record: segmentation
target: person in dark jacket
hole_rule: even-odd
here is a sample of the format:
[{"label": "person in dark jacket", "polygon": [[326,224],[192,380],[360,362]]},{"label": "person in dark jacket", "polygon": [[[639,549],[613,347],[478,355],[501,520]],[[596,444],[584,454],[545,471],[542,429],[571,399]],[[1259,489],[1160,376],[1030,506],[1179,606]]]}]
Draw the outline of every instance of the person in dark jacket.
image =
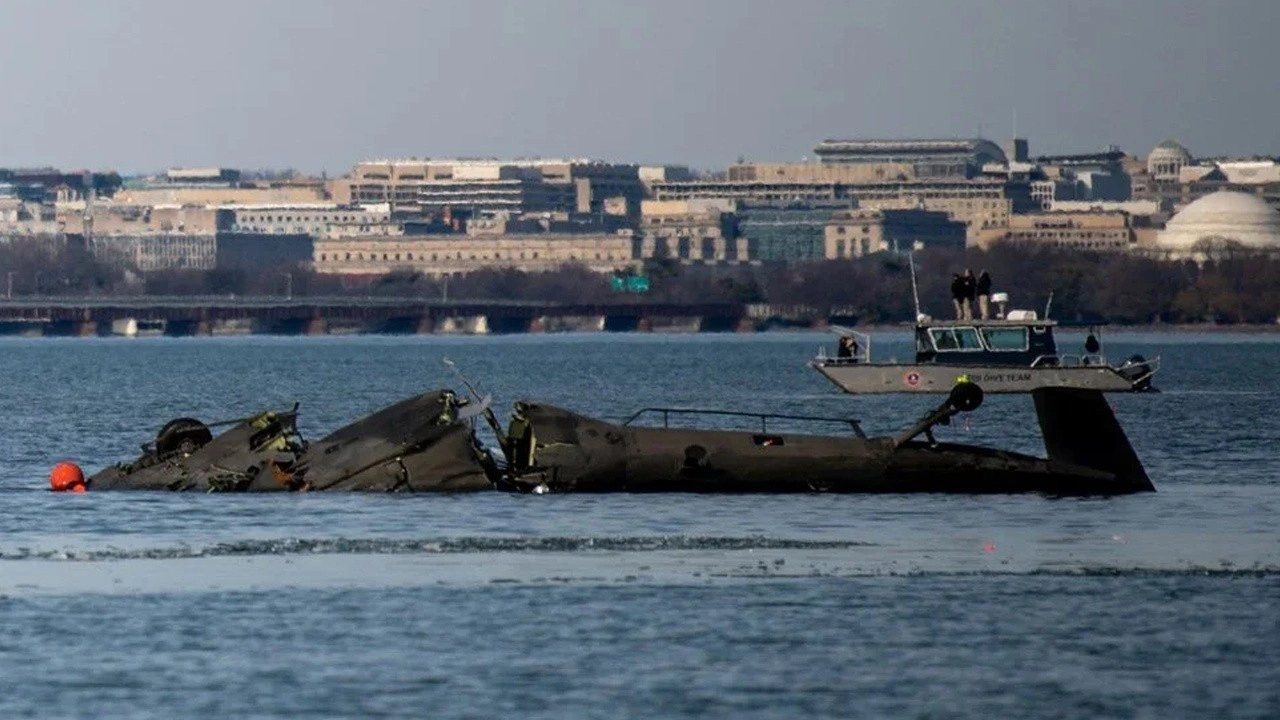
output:
[{"label": "person in dark jacket", "polygon": [[853,338],[849,336],[841,336],[838,344],[837,357],[840,359],[850,359],[854,356],[853,349]]},{"label": "person in dark jacket", "polygon": [[953,278],[950,286],[956,318],[957,320],[964,319],[963,306],[964,308],[965,289],[962,277],[959,273],[953,273]]},{"label": "person in dark jacket", "polygon": [[966,269],[964,276],[962,277],[963,295],[963,319],[969,320],[973,319],[976,302],[977,292],[977,281],[971,269]]},{"label": "person in dark jacket", "polygon": [[981,319],[985,320],[989,318],[989,308],[991,289],[991,278],[986,269],[982,269],[979,274],[976,281],[976,290]]}]

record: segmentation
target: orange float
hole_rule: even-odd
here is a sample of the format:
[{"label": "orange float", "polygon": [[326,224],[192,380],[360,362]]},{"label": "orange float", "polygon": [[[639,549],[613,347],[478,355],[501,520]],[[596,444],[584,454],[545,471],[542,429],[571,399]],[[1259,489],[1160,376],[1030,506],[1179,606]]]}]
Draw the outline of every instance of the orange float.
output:
[{"label": "orange float", "polygon": [[51,490],[55,492],[85,492],[87,488],[83,472],[79,466],[71,462],[62,462],[55,465],[51,470],[49,480]]}]

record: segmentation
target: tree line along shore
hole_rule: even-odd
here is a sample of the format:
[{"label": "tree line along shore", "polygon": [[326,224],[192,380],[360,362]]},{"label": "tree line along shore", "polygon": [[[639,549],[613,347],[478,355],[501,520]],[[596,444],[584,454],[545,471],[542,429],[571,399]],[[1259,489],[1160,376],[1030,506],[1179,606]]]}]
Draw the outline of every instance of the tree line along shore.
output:
[{"label": "tree line along shore", "polygon": [[834,315],[860,325],[899,325],[915,318],[911,264],[922,310],[939,318],[951,315],[950,281],[954,272],[987,270],[993,280],[992,291],[1009,294],[1009,307],[1043,310],[1052,292],[1051,315],[1057,320],[1199,330],[1219,326],[1274,328],[1280,315],[1280,257],[1227,248],[1193,259],[1088,252],[1012,243],[963,250],[927,249],[908,256],[884,252],[860,258],[788,265],[780,264],[722,267],[683,264],[670,259],[649,260],[641,271],[649,279],[644,293],[619,292],[612,277],[570,264],[553,271],[529,273],[496,267],[446,279],[405,270],[371,278],[317,274],[303,265],[237,270],[193,270],[141,273],[97,261],[81,248],[15,239],[0,246],[0,286],[9,297],[190,295],[408,297],[457,300],[518,300],[557,303],[657,302],[664,303],[767,303],[777,306],[803,306],[818,315]]}]

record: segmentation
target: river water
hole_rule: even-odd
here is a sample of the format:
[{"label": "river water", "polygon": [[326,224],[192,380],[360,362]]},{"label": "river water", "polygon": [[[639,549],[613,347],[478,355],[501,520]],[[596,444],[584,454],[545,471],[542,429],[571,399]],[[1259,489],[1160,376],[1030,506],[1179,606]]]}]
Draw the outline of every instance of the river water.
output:
[{"label": "river water", "polygon": [[[301,429],[311,438],[408,394],[458,384],[441,360],[448,356],[503,408],[522,396],[617,420],[644,406],[696,407],[860,417],[869,433],[901,430],[939,398],[844,396],[803,363],[832,335],[577,335],[474,337],[0,339],[0,365],[7,395],[0,428],[0,717],[529,717],[562,718],[739,717],[1280,717],[1280,420],[1280,336],[1130,333],[1107,337],[1109,356],[1161,355],[1160,394],[1110,396],[1159,492],[1106,499],[1053,499],[1036,496],[610,496],[206,495],[151,493],[52,494],[44,490],[52,463],[71,458],[91,472],[132,455],[167,419],[183,414],[213,421],[301,402]],[[1029,397],[989,397],[981,409],[941,432],[947,438],[1040,453]],[[898,334],[872,348],[878,357],[909,356],[908,337]]]}]

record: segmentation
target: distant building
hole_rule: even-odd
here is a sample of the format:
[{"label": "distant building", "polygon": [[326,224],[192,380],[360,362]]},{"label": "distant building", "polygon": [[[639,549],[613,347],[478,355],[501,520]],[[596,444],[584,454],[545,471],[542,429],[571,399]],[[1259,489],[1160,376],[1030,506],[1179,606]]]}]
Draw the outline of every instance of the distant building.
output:
[{"label": "distant building", "polygon": [[738,235],[745,240],[748,255],[751,259],[766,262],[807,263],[825,259],[825,230],[836,212],[853,208],[852,201],[823,200],[785,203],[781,202],[742,201],[738,205]]},{"label": "distant building", "polygon": [[164,232],[139,232],[92,235],[85,238],[86,247],[101,261],[144,272],[176,270],[198,270],[231,269],[257,270],[309,262],[312,258],[313,241],[309,235],[277,235],[267,236],[249,233],[222,232],[212,233]]},{"label": "distant building", "polygon": [[913,181],[917,179],[915,168],[911,163],[893,162],[844,163],[829,164],[807,162],[803,163],[751,163],[731,165],[727,171],[727,182],[744,184],[755,183],[763,188],[769,186],[860,185],[899,181]]},{"label": "distant building", "polygon": [[537,234],[489,236],[431,236],[326,238],[317,240],[313,252],[313,266],[316,272],[353,275],[382,275],[398,270],[409,270],[432,275],[467,273],[490,268],[513,268],[524,271],[544,271],[557,269],[567,263],[579,263],[594,271],[604,273],[633,264],[633,237],[629,234],[596,235],[543,233]]},{"label": "distant building", "polygon": [[730,200],[685,200],[681,201],[644,201],[641,208],[640,243],[636,258],[669,258],[688,263],[737,263],[750,261],[747,243],[739,238],[735,202]]},{"label": "distant building", "polygon": [[1055,212],[1123,212],[1135,218],[1145,217],[1153,218],[1162,224],[1167,208],[1162,208],[1155,200],[1135,200],[1119,201],[1097,200],[1060,200],[1054,202],[1049,210]]},{"label": "distant building", "polygon": [[[799,218],[795,211],[767,220],[761,219],[779,208],[813,205],[836,209],[846,209],[854,206],[887,209],[921,209],[947,212],[950,218],[966,224],[970,242],[978,242],[992,232],[1001,233],[1006,226],[1010,213],[1041,209],[1041,205],[1032,198],[1030,185],[1024,181],[993,177],[982,177],[965,180],[901,180],[896,178],[862,182],[833,179],[844,170],[833,168],[831,178],[820,164],[805,164],[798,168],[786,166],[736,166],[735,179],[687,182],[654,183],[654,192],[658,200],[672,200],[729,198],[740,200],[743,213],[749,205],[757,208],[757,220],[748,220],[743,215],[742,233],[750,238],[749,225],[758,222],[771,226],[785,217]],[[809,234],[809,241],[790,244],[793,251],[811,241],[814,252],[809,259],[822,258],[820,235]],[[815,217],[801,222],[812,232],[814,222],[824,226],[827,217]],[[766,257],[775,243],[766,240],[759,250],[767,255],[752,255],[762,259],[782,259]],[[858,167],[858,172],[872,172],[894,166],[867,165]],[[779,179],[776,172],[779,168],[783,172]],[[756,179],[747,179],[754,171]]]},{"label": "distant building", "polygon": [[5,193],[29,202],[42,203],[71,200],[81,200],[89,196],[109,197],[120,187],[122,180],[116,172],[96,172],[81,170],[65,172],[52,168],[24,169],[0,169],[0,184],[5,186]]},{"label": "distant building", "polygon": [[276,185],[241,187],[199,184],[189,185],[146,185],[121,188],[112,199],[119,204],[146,205],[182,205],[211,206],[324,203],[330,200],[321,184],[299,185]]},{"label": "distant building", "polygon": [[686,166],[640,166],[637,171],[639,179],[646,190],[646,196],[651,195],[650,189],[653,183],[658,182],[689,181],[696,179],[695,174]]},{"label": "distant building", "polygon": [[36,202],[27,201],[15,196],[0,197],[0,240],[16,237],[43,236],[51,236],[63,233],[65,228],[65,220],[58,216],[53,206]]},{"label": "distant building", "polygon": [[1130,249],[1136,241],[1131,215],[1122,211],[1051,212],[1016,214],[1010,217],[1007,231],[999,240],[1006,241],[1094,251],[1121,251]]},{"label": "distant building", "polygon": [[1212,160],[1182,167],[1179,176],[1179,183],[1175,186],[1165,185],[1163,195],[1177,206],[1185,206],[1201,198],[1220,191],[1235,191],[1256,195],[1275,205],[1280,206],[1280,163],[1273,159],[1260,160]]},{"label": "distant building", "polygon": [[824,229],[824,258],[837,259],[860,257],[882,251],[903,252],[940,247],[963,249],[966,244],[966,226],[962,223],[950,220],[946,213],[922,210],[895,210],[856,209],[835,212]]},{"label": "distant building", "polygon": [[240,182],[241,172],[235,169],[212,167],[214,168],[172,168],[166,172],[165,179],[171,183],[217,184],[230,185]]},{"label": "distant building", "polygon": [[1117,148],[1112,147],[1100,153],[1043,156],[1036,158],[1036,166],[1041,177],[1032,183],[1032,194],[1044,209],[1049,209],[1055,201],[1081,201],[1088,200],[1121,201],[1129,200],[1132,195],[1132,182],[1122,163],[1126,155]]},{"label": "distant building", "polygon": [[976,139],[826,139],[813,149],[822,164],[873,163],[897,163],[911,166],[915,178],[972,178],[979,174],[984,165],[992,163],[1007,164],[1009,160],[998,144],[980,138]]},{"label": "distant building", "polygon": [[205,235],[228,229],[231,217],[221,209],[204,206],[165,205],[147,206],[102,202],[89,207],[68,205],[58,207],[57,215],[65,232],[104,236],[108,235],[183,234]]},{"label": "distant building", "polygon": [[1148,156],[1146,165],[1148,174],[1158,183],[1178,183],[1181,169],[1194,161],[1190,152],[1180,144],[1172,140],[1166,140],[1157,144]]},{"label": "distant building", "polygon": [[397,235],[404,233],[403,225],[392,222],[390,206],[342,206],[331,203],[313,203],[309,204],[260,204],[235,206],[225,210],[229,215],[228,230],[241,233],[272,234],[308,234],[314,237],[346,236]]},{"label": "distant building", "polygon": [[88,249],[101,260],[146,272],[169,270],[211,270],[216,267],[217,251],[216,234],[161,233],[121,234],[94,236],[87,241]]},{"label": "distant building", "polygon": [[859,208],[894,209],[918,209],[946,212],[949,218],[966,224],[968,243],[979,244],[1004,232],[1013,213],[1035,210],[1038,206],[1031,196],[1030,187],[1027,183],[976,179],[965,182],[902,184],[858,188],[856,196]]},{"label": "distant building", "polygon": [[1280,252],[1280,212],[1256,195],[1232,191],[1218,191],[1196,200],[1175,215],[1158,235],[1154,250],[1185,256],[1193,255],[1208,246],[1237,245],[1245,249],[1256,251]]},{"label": "distant building", "polygon": [[618,197],[626,198],[629,207],[637,209],[646,192],[637,166],[585,160],[523,160],[501,161],[453,160],[394,160],[360,162],[354,169],[346,190],[339,193],[357,204],[388,203],[393,211],[420,214],[438,214],[447,210],[456,215],[475,215],[500,212],[513,213],[556,211],[579,213],[604,213],[607,199]]},{"label": "distant building", "polygon": [[269,234],[230,231],[218,233],[216,237],[214,265],[218,269],[264,270],[276,267],[287,267],[311,263],[314,256],[315,239],[312,235],[303,233],[277,233]]}]

